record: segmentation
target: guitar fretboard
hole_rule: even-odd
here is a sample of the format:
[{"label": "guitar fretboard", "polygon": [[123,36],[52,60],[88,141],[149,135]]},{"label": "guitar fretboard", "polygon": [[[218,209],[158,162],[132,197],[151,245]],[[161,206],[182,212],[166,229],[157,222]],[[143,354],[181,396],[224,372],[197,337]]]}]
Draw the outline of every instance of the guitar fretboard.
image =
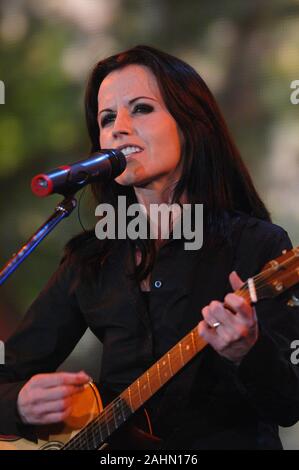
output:
[{"label": "guitar fretboard", "polygon": [[66,444],[63,448],[64,450],[79,449],[97,449],[100,445],[106,441],[109,436],[128,420],[128,418],[140,408],[162,387],[198,353],[202,349],[207,345],[206,341],[198,335],[196,327],[187,335],[126,389],[101,412],[99,416],[88,425]]},{"label": "guitar fretboard", "polygon": [[[200,351],[207,345],[206,341],[198,335],[196,327],[137,379],[103,410],[99,415],[64,446],[62,450],[77,449],[97,449],[134,413],[189,362]],[[299,271],[298,265],[299,261],[299,247],[291,250],[279,258],[268,263],[269,267],[251,279],[251,283],[254,287],[256,299],[278,295],[294,284],[298,283]],[[240,296],[250,303],[252,298],[246,281],[241,288],[235,291],[235,294]]]}]

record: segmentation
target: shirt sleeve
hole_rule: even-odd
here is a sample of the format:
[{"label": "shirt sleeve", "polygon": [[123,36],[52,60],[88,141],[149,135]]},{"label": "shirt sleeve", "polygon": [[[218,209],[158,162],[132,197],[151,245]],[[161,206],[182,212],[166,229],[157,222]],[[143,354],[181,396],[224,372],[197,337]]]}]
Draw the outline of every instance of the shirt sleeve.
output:
[{"label": "shirt sleeve", "polygon": [[[297,286],[273,299],[269,299],[258,302],[256,308],[259,326],[259,333],[258,340],[236,369],[236,377],[239,389],[247,398],[252,406],[258,411],[259,415],[268,421],[276,423],[282,426],[291,426],[299,420],[299,369],[292,359],[292,345],[294,341],[299,339],[299,306],[290,307],[287,303],[292,294],[299,290]],[[291,243],[286,232],[281,229],[276,232],[267,243],[264,251],[268,261],[281,255],[283,249],[291,249]]]},{"label": "shirt sleeve", "polygon": [[18,328],[5,344],[5,364],[0,366],[0,434],[19,435],[29,438],[34,439],[34,427],[23,425],[18,415],[16,404],[18,394],[23,385],[34,375],[40,373],[53,372],[66,358],[71,352],[84,333],[87,327],[83,316],[77,303],[75,293],[71,288],[74,276],[69,266],[64,262],[52,277],[44,289],[32,305]]}]

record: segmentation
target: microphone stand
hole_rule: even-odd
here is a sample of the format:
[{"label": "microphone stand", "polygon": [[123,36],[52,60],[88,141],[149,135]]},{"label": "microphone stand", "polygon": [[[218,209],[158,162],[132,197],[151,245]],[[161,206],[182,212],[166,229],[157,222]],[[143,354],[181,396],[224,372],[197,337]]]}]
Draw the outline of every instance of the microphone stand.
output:
[{"label": "microphone stand", "polygon": [[16,253],[10,259],[0,271],[0,285],[2,285],[7,279],[41,242],[56,226],[59,222],[70,215],[77,205],[77,201],[73,194],[68,196],[57,205],[53,213],[46,221],[31,237],[21,249]]}]

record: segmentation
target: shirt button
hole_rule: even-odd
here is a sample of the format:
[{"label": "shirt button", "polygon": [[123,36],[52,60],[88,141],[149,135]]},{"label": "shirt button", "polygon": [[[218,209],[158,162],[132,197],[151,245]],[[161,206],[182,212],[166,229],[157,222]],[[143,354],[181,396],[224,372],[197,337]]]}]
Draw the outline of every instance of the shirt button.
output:
[{"label": "shirt button", "polygon": [[160,288],[162,285],[162,281],[158,280],[157,279],[154,283],[154,285],[156,288]]}]

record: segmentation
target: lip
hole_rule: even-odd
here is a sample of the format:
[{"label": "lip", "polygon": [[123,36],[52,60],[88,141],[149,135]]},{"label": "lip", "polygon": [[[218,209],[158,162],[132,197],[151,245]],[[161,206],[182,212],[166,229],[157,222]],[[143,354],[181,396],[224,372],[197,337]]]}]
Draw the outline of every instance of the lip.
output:
[{"label": "lip", "polygon": [[127,164],[129,165],[129,163],[138,161],[138,157],[144,152],[142,151],[143,152],[133,153],[125,157],[126,159]]}]

